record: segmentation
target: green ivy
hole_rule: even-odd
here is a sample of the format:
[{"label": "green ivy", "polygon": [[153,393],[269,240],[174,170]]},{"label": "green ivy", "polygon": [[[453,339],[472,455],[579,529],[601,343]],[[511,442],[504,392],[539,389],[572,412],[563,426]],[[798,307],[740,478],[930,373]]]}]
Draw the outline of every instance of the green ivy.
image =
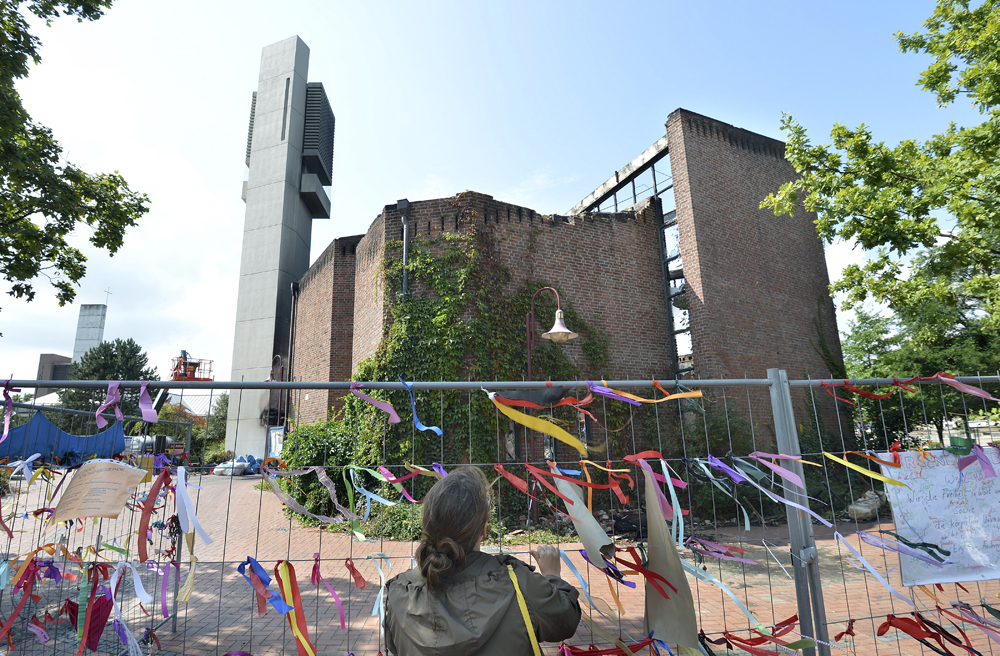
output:
[{"label": "green ivy", "polygon": [[[495,239],[489,229],[469,211],[463,219],[464,231],[412,239],[408,259],[409,295],[400,295],[402,274],[401,241],[388,241],[376,285],[384,289],[389,318],[375,352],[356,367],[354,381],[405,381],[522,380],[526,369],[525,318],[535,291],[548,285],[559,290],[567,324],[581,335],[585,366],[579,367],[558,346],[541,339],[533,352],[533,377],[537,380],[567,380],[604,377],[608,360],[608,336],[590,323],[575,308],[573,302],[554,281],[533,279],[511,290],[511,272],[497,254]],[[409,398],[405,391],[371,392],[374,396],[391,401],[402,422],[390,425],[387,414],[352,396],[346,398],[342,416],[320,425],[298,428],[289,435],[283,454],[291,467],[326,463],[333,479],[340,480],[340,466],[414,463],[491,463],[498,460],[497,411],[482,392],[418,390],[414,392],[419,419],[426,425],[439,425],[444,431],[443,439],[430,432],[415,431]],[[315,485],[300,491],[289,485],[285,488],[314,512],[325,510]],[[544,293],[534,300],[537,317],[555,316],[555,299]],[[418,498],[424,494],[434,480],[421,476],[412,479]],[[504,499],[510,510],[523,506],[524,499]],[[377,489],[377,482],[362,474],[368,489]],[[562,409],[558,416],[575,419],[575,411]],[[507,433],[506,420],[499,424],[501,434]],[[337,446],[325,447],[323,439],[333,440]]]}]

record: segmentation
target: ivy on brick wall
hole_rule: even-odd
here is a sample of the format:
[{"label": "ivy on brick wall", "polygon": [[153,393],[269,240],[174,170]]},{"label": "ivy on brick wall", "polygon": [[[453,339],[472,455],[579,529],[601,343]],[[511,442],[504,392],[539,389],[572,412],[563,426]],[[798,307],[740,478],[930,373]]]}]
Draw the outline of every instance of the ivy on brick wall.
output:
[{"label": "ivy on brick wall", "polygon": [[[409,295],[401,297],[402,242],[387,242],[377,285],[381,286],[390,317],[376,351],[356,367],[354,381],[408,381],[522,380],[526,372],[525,317],[535,292],[546,285],[559,289],[567,324],[580,334],[584,365],[578,367],[559,346],[538,338],[533,354],[533,377],[537,380],[567,380],[604,377],[608,359],[608,337],[574,309],[573,299],[563,294],[558,281],[530,280],[511,291],[511,272],[498,256],[492,232],[469,211],[463,219],[464,231],[411,239],[408,261]],[[409,398],[404,391],[371,393],[392,403],[402,421],[391,425],[386,414],[352,396],[347,397],[342,414],[320,430],[308,428],[309,440],[296,440],[300,429],[291,433],[282,456],[291,467],[324,463],[332,467],[350,463],[367,466],[385,463],[491,463],[503,459],[497,436],[507,433],[507,421],[500,422],[495,408],[483,392],[416,390],[417,415],[425,425],[440,425],[445,437],[414,430]],[[315,512],[332,512],[313,483],[305,482],[302,489],[288,489]],[[535,298],[535,311],[541,325],[555,315],[555,299],[547,292]],[[418,476],[416,493],[422,495],[432,480]],[[563,409],[556,418],[575,419],[575,411]],[[337,445],[324,444],[318,435],[329,436]]]}]

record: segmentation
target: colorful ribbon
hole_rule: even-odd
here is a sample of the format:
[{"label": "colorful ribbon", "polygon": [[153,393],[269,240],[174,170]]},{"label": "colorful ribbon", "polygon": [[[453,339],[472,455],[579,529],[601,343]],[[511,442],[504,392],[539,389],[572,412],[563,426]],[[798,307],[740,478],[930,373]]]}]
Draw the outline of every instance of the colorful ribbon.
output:
[{"label": "colorful ribbon", "polygon": [[861,564],[860,566],[851,562],[856,569],[865,569],[870,573],[893,595],[907,604],[915,608],[915,604],[908,598],[898,592],[882,577],[868,561],[862,557],[860,553],[853,548],[849,543],[839,532],[835,532],[835,539],[840,541],[858,560]]},{"label": "colorful ribbon", "polygon": [[[685,544],[693,551],[703,556],[708,556],[716,558],[746,563],[756,565],[758,562],[738,557],[746,553],[744,549],[731,546],[723,545],[692,536],[688,540]],[[693,541],[705,548],[699,548],[692,545]]]},{"label": "colorful ribbon", "polygon": [[10,378],[4,383],[3,393],[3,397],[6,405],[3,434],[0,438],[0,443],[6,440],[9,432],[9,428],[12,411],[12,400],[9,392],[20,392],[21,388],[13,389],[10,384]]},{"label": "colorful ribbon", "polygon": [[864,531],[858,531],[858,535],[861,540],[867,544],[886,550],[902,554],[936,566],[941,567],[950,562],[949,560],[943,560],[936,554],[929,551],[922,553],[919,549],[895,540],[883,539],[873,536]]},{"label": "colorful ribbon", "polygon": [[[266,611],[265,600],[270,603],[275,610],[282,614],[287,614],[292,608],[279,596],[268,589],[271,582],[270,577],[261,565],[253,558],[248,556],[246,560],[238,566],[237,570],[252,588],[255,592],[258,604],[258,614],[262,617]],[[249,564],[250,568],[249,576],[246,569]]]},{"label": "colorful ribbon", "polygon": [[140,386],[139,407],[143,420],[149,423],[158,423],[158,415],[154,408],[148,391],[149,381],[141,381]]},{"label": "colorful ribbon", "polygon": [[823,451],[823,455],[829,459],[848,467],[858,472],[884,483],[906,487],[910,487],[907,484],[877,473],[833,455],[831,453]]},{"label": "colorful ribbon", "polygon": [[102,429],[109,424],[100,414],[106,409],[113,408],[118,421],[123,421],[124,417],[118,404],[122,400],[119,389],[120,381],[111,381],[109,383],[105,399],[95,412],[96,425]]},{"label": "colorful ribbon", "polygon": [[[387,576],[391,571],[391,560],[387,555],[381,552],[376,552],[365,556],[365,560],[372,559],[379,573],[381,586],[372,609],[372,616],[379,616],[380,633],[384,634],[385,589],[386,587]],[[383,559],[388,570],[384,572],[377,559]]]},{"label": "colorful ribbon", "polygon": [[419,431],[433,431],[439,436],[443,436],[443,431],[438,426],[425,426],[419,421],[415,406],[415,402],[412,390],[412,385],[405,382],[402,377],[398,377],[400,381],[408,391],[410,399],[414,425]]},{"label": "colorful ribbon", "polygon": [[291,630],[295,639],[299,656],[316,656],[316,651],[310,641],[299,589],[292,564],[285,560],[281,560],[275,565],[274,572],[283,597],[286,602],[291,601],[292,608],[286,615]]},{"label": "colorful ribbon", "polygon": [[346,558],[345,565],[352,577],[358,590],[363,589],[368,586],[367,582],[363,576],[358,570],[354,564],[352,558]]},{"label": "colorful ribbon", "polygon": [[187,489],[185,468],[182,466],[177,467],[177,483],[175,488],[178,516],[183,533],[190,533],[193,529],[207,544],[211,544],[213,540],[204,530],[198,521],[193,504],[188,494]]},{"label": "colorful ribbon", "polygon": [[165,484],[169,486],[170,478],[170,473],[169,469],[163,469],[155,480],[146,496],[140,518],[138,534],[139,536],[137,549],[140,563],[144,563],[149,560],[147,542],[146,536],[149,530],[150,519],[156,503],[161,487]]},{"label": "colorful ribbon", "polygon": [[980,462],[983,471],[986,476],[995,479],[997,475],[995,469],[981,446],[978,444],[971,444],[972,454],[959,458],[958,463],[959,471],[963,471],[970,465],[976,462]]},{"label": "colorful ribbon", "polygon": [[314,587],[318,587],[319,583],[322,582],[329,592],[335,601],[338,609],[340,620],[340,626],[341,630],[346,630],[345,617],[343,607],[339,597],[332,587],[323,577],[320,570],[319,559],[319,552],[314,553],[314,562],[311,574],[311,583]]},{"label": "colorful ribbon", "polygon": [[351,393],[358,398],[363,400],[389,415],[389,423],[395,424],[401,421],[397,413],[391,404],[387,402],[377,400],[357,390],[364,388],[363,383],[355,382],[350,382],[350,389]]},{"label": "colorful ribbon", "polygon": [[556,438],[577,450],[582,456],[587,456],[587,448],[581,441],[558,426],[540,418],[531,416],[514,410],[496,401],[494,392],[487,392],[490,399],[499,410],[503,414],[512,420],[533,430]]},{"label": "colorful ribbon", "polygon": [[[121,610],[115,598],[115,593],[111,593],[111,601],[115,616],[115,629],[123,643],[127,645],[129,656],[142,656],[141,647],[133,634],[128,628],[123,618]],[[134,566],[124,561],[120,561],[117,565],[111,578],[110,585],[111,590],[118,591],[118,584],[123,568],[127,567],[132,570],[134,587],[137,597],[144,603],[148,603],[153,599],[144,589],[138,572]],[[165,593],[163,599],[165,600]]]}]

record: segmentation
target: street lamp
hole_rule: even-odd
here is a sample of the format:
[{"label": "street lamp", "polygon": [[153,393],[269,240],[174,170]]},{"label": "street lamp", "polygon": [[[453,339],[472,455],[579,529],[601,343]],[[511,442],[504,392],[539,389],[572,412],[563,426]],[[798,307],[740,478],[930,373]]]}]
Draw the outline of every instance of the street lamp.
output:
[{"label": "street lamp", "polygon": [[[534,333],[534,306],[535,298],[543,291],[548,290],[556,294],[557,307],[553,327],[547,332],[542,334],[541,337],[561,345],[572,339],[576,339],[579,335],[568,328],[565,323],[558,291],[551,287],[543,287],[536,291],[531,300],[531,308],[526,317],[527,371],[527,381],[532,380],[532,352],[535,344]],[[530,444],[530,460],[535,463],[535,447],[534,430],[528,432]],[[538,522],[538,509],[537,504],[532,504],[532,521]]]},{"label": "street lamp", "polygon": [[543,287],[536,291],[531,300],[531,310],[526,316],[527,352],[527,380],[532,380],[532,362],[531,355],[535,344],[534,335],[534,304],[536,296],[543,291],[548,290],[556,294],[557,306],[553,327],[547,332],[542,334],[541,337],[560,345],[579,336],[578,334],[568,329],[565,323],[559,295],[557,290],[551,287]]}]

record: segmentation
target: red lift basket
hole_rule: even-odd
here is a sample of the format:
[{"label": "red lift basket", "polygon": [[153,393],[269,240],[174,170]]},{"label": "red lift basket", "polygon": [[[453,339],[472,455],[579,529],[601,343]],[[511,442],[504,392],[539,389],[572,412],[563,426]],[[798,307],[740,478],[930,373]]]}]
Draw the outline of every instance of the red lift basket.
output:
[{"label": "red lift basket", "polygon": [[209,381],[214,380],[212,370],[213,360],[197,359],[189,355],[187,351],[182,350],[179,357],[173,358],[171,370],[172,370],[171,381]]}]

